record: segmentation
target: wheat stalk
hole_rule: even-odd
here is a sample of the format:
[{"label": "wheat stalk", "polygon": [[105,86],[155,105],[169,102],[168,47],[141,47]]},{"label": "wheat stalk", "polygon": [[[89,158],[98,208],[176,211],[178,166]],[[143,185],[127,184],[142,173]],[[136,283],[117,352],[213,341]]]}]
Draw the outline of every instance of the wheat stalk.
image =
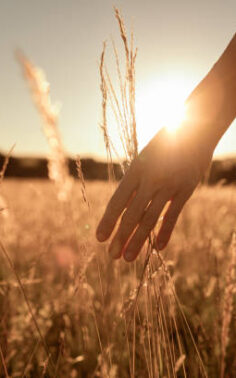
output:
[{"label": "wheat stalk", "polygon": [[6,170],[9,163],[10,158],[13,151],[15,147],[15,144],[14,144],[9,151],[5,157],[2,168],[0,172],[0,186],[2,182],[5,175]]},{"label": "wheat stalk", "polygon": [[4,372],[6,378],[10,378],[10,376],[9,376],[6,364],[4,357],[4,356],[1,345],[0,343],[0,357],[1,359]]},{"label": "wheat stalk", "polygon": [[[113,49],[115,57],[117,73],[118,75],[120,87],[120,95],[118,98],[108,71],[105,67],[105,59],[106,43],[104,43],[100,61],[100,72],[102,100],[102,110],[103,116],[102,129],[106,148],[109,160],[112,162],[112,150],[117,157],[118,155],[108,131],[107,118],[107,113],[108,99],[110,102],[112,111],[116,119],[119,133],[124,152],[129,164],[138,154],[138,145],[136,128],[135,105],[135,65],[137,53],[137,49],[133,49],[133,34],[131,34],[131,43],[129,44],[123,20],[119,10],[115,8],[115,16],[118,22],[120,33],[123,43],[125,54],[126,69],[125,70],[125,77],[122,78],[120,63],[116,47],[114,41],[112,41]],[[122,164],[122,169],[124,168]]]},{"label": "wheat stalk", "polygon": [[236,232],[234,232],[232,238],[231,244],[229,250],[230,260],[226,274],[226,280],[224,292],[223,303],[222,319],[221,338],[221,372],[220,377],[223,378],[225,371],[225,366],[226,350],[229,340],[229,332],[233,309],[233,295],[235,291],[236,285]]},{"label": "wheat stalk", "polygon": [[43,346],[49,361],[53,368],[54,364],[50,357],[49,349],[47,344],[43,336],[38,323],[32,307],[26,294],[26,292],[23,285],[19,275],[14,266],[14,264],[7,250],[3,244],[1,240],[0,242],[0,246],[2,253],[6,260],[10,268],[16,279],[16,281],[20,290],[21,291],[33,322],[38,333]]},{"label": "wheat stalk", "polygon": [[90,202],[89,202],[87,194],[86,189],[85,181],[82,168],[80,156],[78,155],[77,154],[76,161],[76,168],[78,176],[81,182],[81,188],[82,196],[84,201],[87,205],[89,210],[90,210]]},{"label": "wheat stalk", "polygon": [[[167,376],[177,377],[177,372],[182,368],[184,377],[187,377],[185,365],[185,355],[173,308],[178,308],[183,318],[186,329],[189,334],[199,361],[199,366],[203,375],[207,376],[203,362],[187,320],[181,308],[179,300],[175,292],[174,285],[164,261],[159,252],[155,250],[154,241],[156,237],[154,233],[151,233],[148,238],[147,251],[139,282],[135,289],[131,291],[127,305],[123,310],[126,328],[127,331],[133,333],[133,337],[132,356],[130,356],[130,372],[131,376],[135,376],[135,348],[136,316],[138,305],[138,300],[142,288],[146,286],[146,318],[148,326],[147,345],[149,360],[148,372],[151,377],[162,375],[165,368]],[[115,16],[118,22],[121,37],[123,44],[125,55],[125,77],[122,77],[119,56],[114,41],[112,41],[120,90],[119,97],[116,91],[109,73],[105,66],[105,51],[106,45],[104,45],[101,57],[100,68],[103,117],[103,128],[105,144],[108,156],[111,156],[111,152],[116,152],[109,135],[107,121],[107,109],[109,102],[116,120],[123,149],[129,165],[138,155],[138,145],[136,127],[135,104],[135,65],[137,53],[137,49],[134,49],[133,34],[131,34],[131,42],[129,43],[124,23],[119,10],[115,7]],[[156,270],[152,273],[157,275],[157,279],[161,282],[157,290],[151,273],[153,270],[151,257],[153,253],[158,256]],[[169,334],[173,328],[177,335],[177,346],[175,346]],[[174,314],[167,319],[166,320],[166,311]],[[159,364],[157,353],[160,349],[161,359]],[[159,332],[159,339],[157,340],[154,328]],[[154,313],[155,307],[158,314],[156,319]],[[126,314],[130,316],[128,322]],[[160,368],[160,363],[165,366]],[[164,291],[168,290],[168,296]],[[178,352],[179,357],[175,356]]]},{"label": "wheat stalk", "polygon": [[64,201],[68,200],[71,190],[72,180],[69,174],[68,162],[58,126],[58,119],[59,111],[58,107],[52,104],[50,96],[50,86],[43,71],[32,64],[19,50],[16,55],[19,62],[23,68],[24,76],[28,83],[36,106],[43,120],[43,131],[49,145],[51,152],[51,154],[48,159],[48,174],[50,179],[55,182],[58,194],[58,199]]}]

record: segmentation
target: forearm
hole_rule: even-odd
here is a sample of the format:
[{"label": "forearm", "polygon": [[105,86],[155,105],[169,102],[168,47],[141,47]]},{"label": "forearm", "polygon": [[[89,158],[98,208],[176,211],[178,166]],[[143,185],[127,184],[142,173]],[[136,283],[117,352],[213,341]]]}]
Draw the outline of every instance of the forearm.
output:
[{"label": "forearm", "polygon": [[218,61],[213,68],[212,72],[215,76],[220,82],[221,89],[223,93],[222,105],[220,115],[219,113],[220,119],[219,132],[221,137],[225,131],[230,125],[236,117],[236,33],[228,46]]},{"label": "forearm", "polygon": [[222,55],[210,71],[194,90],[189,97],[187,101],[187,116],[186,123],[190,124],[195,133],[199,137],[201,142],[204,141],[210,145],[213,150],[224,133],[233,121],[236,116],[236,33],[233,38]]}]

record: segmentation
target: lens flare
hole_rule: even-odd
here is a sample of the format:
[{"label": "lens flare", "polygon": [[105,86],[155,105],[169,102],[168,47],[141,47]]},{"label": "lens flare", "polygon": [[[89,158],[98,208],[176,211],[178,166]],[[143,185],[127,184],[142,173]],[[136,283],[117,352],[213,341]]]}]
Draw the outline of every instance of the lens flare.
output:
[{"label": "lens flare", "polygon": [[170,80],[165,80],[153,81],[146,85],[141,86],[137,88],[136,105],[137,129],[140,148],[145,146],[149,141],[162,127],[166,127],[169,132],[174,132],[185,119],[186,111],[185,101],[190,91],[191,85],[183,79],[174,79]]}]

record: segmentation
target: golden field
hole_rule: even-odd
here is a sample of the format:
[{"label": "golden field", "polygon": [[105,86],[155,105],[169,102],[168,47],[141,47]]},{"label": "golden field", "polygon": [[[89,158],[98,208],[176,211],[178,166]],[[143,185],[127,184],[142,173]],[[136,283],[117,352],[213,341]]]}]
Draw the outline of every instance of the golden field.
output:
[{"label": "golden field", "polygon": [[136,263],[129,264],[123,261],[112,261],[107,254],[107,243],[99,244],[95,239],[95,228],[115,185],[102,182],[85,183],[90,206],[90,211],[83,200],[80,183],[75,183],[68,202],[58,202],[54,185],[50,182],[36,180],[20,181],[4,179],[0,189],[0,236],[1,245],[0,264],[0,376],[21,377],[220,377],[236,377],[236,305],[235,300],[236,286],[235,279],[236,247],[233,235],[236,223],[236,187],[200,187],[186,205],[179,219],[170,243],[160,256],[158,252],[152,253],[143,276],[146,252],[144,248]]}]

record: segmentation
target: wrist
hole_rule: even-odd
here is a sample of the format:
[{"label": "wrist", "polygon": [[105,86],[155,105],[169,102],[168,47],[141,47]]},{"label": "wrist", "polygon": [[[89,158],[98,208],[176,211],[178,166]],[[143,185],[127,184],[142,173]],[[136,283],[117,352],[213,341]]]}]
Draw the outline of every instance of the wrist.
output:
[{"label": "wrist", "polygon": [[186,105],[186,121],[185,119],[186,128],[189,124],[190,133],[194,133],[196,139],[205,144],[213,151],[222,136],[234,119],[236,115],[236,34],[223,54],[211,70],[193,91],[187,100]]}]

